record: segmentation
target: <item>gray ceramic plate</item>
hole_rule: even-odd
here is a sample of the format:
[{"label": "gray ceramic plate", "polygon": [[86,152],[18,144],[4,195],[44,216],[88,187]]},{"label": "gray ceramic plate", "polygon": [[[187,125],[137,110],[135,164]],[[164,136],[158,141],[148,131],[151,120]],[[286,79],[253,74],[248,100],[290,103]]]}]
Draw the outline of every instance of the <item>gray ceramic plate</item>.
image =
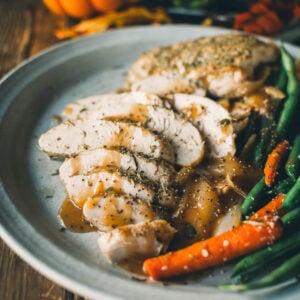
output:
[{"label": "gray ceramic plate", "polygon": [[[97,249],[95,233],[81,234],[72,233],[67,231],[61,232],[57,214],[61,202],[64,198],[63,187],[56,173],[59,166],[58,162],[52,161],[38,149],[37,140],[39,135],[55,124],[52,116],[59,114],[66,103],[79,98],[99,93],[112,92],[122,86],[129,66],[142,52],[155,46],[160,46],[201,36],[217,34],[226,31],[218,29],[195,26],[163,26],[159,27],[141,27],[112,31],[106,33],[64,43],[37,56],[21,65],[4,78],[0,84],[0,118],[1,122],[0,133],[0,171],[1,175],[0,196],[0,234],[10,247],[26,261],[36,269],[52,280],[80,294],[95,299],[183,299],[221,299],[263,299],[267,298],[278,299],[296,299],[300,292],[300,286],[296,285],[275,291],[267,291],[244,295],[238,294],[224,294],[217,289],[216,285],[230,281],[226,269],[218,269],[206,276],[185,283],[174,283],[166,286],[156,282],[141,282],[132,279],[132,275],[108,263]],[[300,57],[299,49],[288,45],[289,51]]]}]

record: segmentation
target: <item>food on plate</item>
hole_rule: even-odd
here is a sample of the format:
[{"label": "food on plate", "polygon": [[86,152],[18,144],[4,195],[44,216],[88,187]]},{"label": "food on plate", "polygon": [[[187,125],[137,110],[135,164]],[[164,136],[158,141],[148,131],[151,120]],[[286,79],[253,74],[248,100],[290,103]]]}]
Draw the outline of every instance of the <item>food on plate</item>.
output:
[{"label": "food on plate", "polygon": [[101,194],[110,189],[119,193],[124,193],[134,197],[143,199],[149,203],[154,202],[154,199],[157,195],[155,189],[151,185],[146,182],[141,182],[138,177],[134,179],[132,175],[124,174],[116,169],[102,169],[92,172],[94,173],[83,175],[76,175],[69,177],[64,180],[65,189],[69,198],[79,206],[82,206],[88,198]]},{"label": "food on plate", "polygon": [[180,112],[193,122],[195,126],[199,129],[205,141],[206,147],[210,150],[205,154],[210,157],[224,157],[228,155],[234,156],[236,150],[235,147],[235,135],[233,129],[232,118],[228,110],[227,110],[219,104],[209,98],[196,96],[197,95],[174,94],[171,100],[171,102],[175,109]]},{"label": "food on plate", "polygon": [[108,193],[106,194],[89,198],[85,203],[83,207],[83,215],[90,224],[102,232],[106,232],[122,226],[144,222],[152,221],[159,217],[151,206],[150,203],[142,199],[125,194]]},{"label": "food on plate", "polygon": [[182,199],[177,210],[174,214],[174,221],[178,230],[182,232],[188,230],[187,225],[193,230],[188,238],[190,243],[193,240],[197,241],[198,240],[204,239],[212,235],[213,225],[216,221],[221,213],[219,198],[217,191],[212,185],[210,181],[202,177],[193,178],[193,176],[186,184],[185,190],[183,194]]},{"label": "food on plate", "polygon": [[76,175],[92,173],[93,172],[100,168],[110,167],[114,167],[132,172],[138,173],[142,178],[146,178],[155,182],[159,182],[167,186],[173,183],[175,179],[176,172],[173,165],[162,159],[150,158],[144,156],[138,153],[133,153],[124,149],[117,149],[97,148],[97,149],[85,151],[78,154],[77,156],[66,159],[62,164],[59,170],[60,177],[64,181],[69,177]]},{"label": "food on plate", "polygon": [[[271,42],[264,42],[253,36],[237,34],[226,34],[221,36],[206,37],[148,51],[132,65],[126,83],[128,91],[120,93],[97,95],[75,101],[66,105],[62,113],[63,122],[42,134],[39,140],[40,149],[52,157],[65,159],[58,172],[65,188],[67,200],[63,205],[64,214],[61,218],[72,231],[71,221],[64,218],[67,208],[74,210],[90,229],[99,232],[98,244],[100,249],[106,258],[123,266],[137,263],[146,275],[157,281],[198,271],[223,264],[266,247],[283,249],[282,253],[296,254],[288,247],[279,246],[294,230],[299,234],[300,215],[299,198],[300,153],[299,122],[296,117],[296,110],[299,106],[299,89],[294,60],[287,51]],[[228,289],[245,290],[277,283],[274,279],[284,267],[299,263],[296,255],[276,269],[261,282],[222,287]],[[289,267],[293,277],[298,274],[294,268]]]},{"label": "food on plate", "polygon": [[[221,234],[199,242],[195,243],[188,247],[153,258],[146,259],[143,266],[146,273],[155,279],[160,279],[166,277],[170,277],[187,273],[212,266],[216,266],[224,263],[225,261],[230,260],[253,251],[271,243],[282,235],[282,227],[276,215],[276,211],[271,215],[268,209],[263,208],[264,212],[259,214],[260,218],[254,214],[251,219],[254,222],[246,221],[239,226]],[[283,197],[279,197],[280,204],[282,204]],[[277,197],[274,201],[278,202]]]},{"label": "food on plate", "polygon": [[113,120],[123,120],[137,123],[157,133],[166,139],[171,142],[175,155],[175,163],[182,166],[188,166],[197,165],[202,159],[204,155],[204,150],[203,141],[198,129],[187,119],[177,114],[174,110],[154,105],[139,104],[133,103],[124,103],[121,105],[117,105],[113,106],[104,104],[98,109],[92,113],[89,114],[89,119],[94,118],[98,120],[104,119]]},{"label": "food on plate", "polygon": [[[157,76],[169,78],[172,80],[182,81],[185,88],[187,79],[192,86],[204,88],[210,94],[216,97],[227,97],[231,98],[243,96],[256,90],[264,84],[269,76],[271,66],[279,60],[279,51],[277,47],[270,43],[265,43],[250,35],[227,34],[211,37],[202,37],[191,41],[179,43],[170,46],[157,48],[149,51],[142,55],[132,66],[129,72],[126,86],[129,88],[133,87],[136,90],[143,90],[138,87],[145,87],[144,80],[151,84],[150,79],[153,75],[158,83]],[[147,92],[151,92],[148,88]]]},{"label": "food on plate", "polygon": [[88,116],[91,112],[99,110],[104,106],[108,109],[109,108],[112,110],[118,106],[140,104],[161,106],[164,107],[169,107],[168,102],[153,94],[149,94],[141,92],[129,92],[131,93],[113,94],[107,94],[97,95],[78,100],[70,103],[64,108],[63,114],[67,119],[72,120]]},{"label": "food on plate", "polygon": [[284,140],[284,141],[278,144],[272,151],[269,155],[264,168],[265,181],[265,185],[270,186],[275,182],[275,178],[277,174],[281,160],[285,157],[284,156],[288,151],[289,145],[288,141]]},{"label": "food on plate", "polygon": [[123,147],[137,153],[142,153],[151,157],[158,158],[162,158],[172,163],[175,161],[175,156],[170,142],[162,137],[154,133],[148,129],[137,124],[133,124],[119,121],[118,122],[99,119],[97,121],[93,116],[83,119],[79,119],[75,121],[67,121],[51,129],[40,137],[39,144],[42,150],[52,156],[58,156],[68,157],[76,155],[86,150],[102,147]]},{"label": "food on plate", "polygon": [[149,222],[143,222],[120,227],[108,232],[101,232],[99,236],[98,243],[101,250],[110,261],[114,262],[118,262],[131,259],[137,259],[147,257],[152,257],[166,251],[175,233],[175,229],[170,224],[164,220],[156,220]]}]

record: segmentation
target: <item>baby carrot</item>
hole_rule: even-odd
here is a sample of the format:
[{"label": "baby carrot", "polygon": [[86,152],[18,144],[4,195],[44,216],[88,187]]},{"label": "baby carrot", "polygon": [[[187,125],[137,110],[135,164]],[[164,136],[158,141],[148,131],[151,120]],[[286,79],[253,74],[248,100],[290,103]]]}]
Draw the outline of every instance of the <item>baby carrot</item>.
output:
[{"label": "baby carrot", "polygon": [[[198,271],[206,268],[223,264],[225,262],[259,249],[267,245],[272,243],[276,240],[281,237],[283,229],[281,224],[276,215],[277,211],[273,212],[273,217],[268,216],[266,219],[263,211],[271,211],[264,208],[254,215],[252,220],[243,222],[240,226],[224,233],[206,240],[197,242],[185,248],[156,257],[145,260],[143,266],[145,273],[154,279],[159,279],[166,278],[189,273],[194,271]],[[282,202],[281,196],[271,201],[276,203],[275,208],[278,204]],[[273,204],[268,204],[269,206],[273,207]]]},{"label": "baby carrot", "polygon": [[256,220],[267,220],[268,218],[272,218],[279,212],[282,207],[284,200],[285,197],[284,194],[279,194],[276,196],[269,202],[263,207],[251,216],[250,219],[251,220],[255,221]]},{"label": "baby carrot", "polygon": [[287,151],[288,151],[289,145],[288,141],[284,140],[276,146],[268,156],[264,169],[265,180],[265,184],[268,186],[272,185],[275,179],[279,166],[280,163]]}]

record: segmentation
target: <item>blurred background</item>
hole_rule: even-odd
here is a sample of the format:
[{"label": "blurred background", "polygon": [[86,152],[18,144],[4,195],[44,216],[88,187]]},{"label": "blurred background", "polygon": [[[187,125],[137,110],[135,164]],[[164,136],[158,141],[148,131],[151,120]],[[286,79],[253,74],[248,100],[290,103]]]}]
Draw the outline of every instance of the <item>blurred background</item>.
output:
[{"label": "blurred background", "polygon": [[[155,25],[177,23],[197,24],[205,26],[219,26],[227,28],[231,28],[278,38],[300,45],[300,0],[233,0],[229,1],[211,0],[0,0],[0,78],[13,66],[20,62],[25,58],[32,55],[49,46],[64,40],[71,39],[86,35],[105,31],[115,28],[145,24]],[[17,59],[14,64],[11,59]],[[17,50],[18,54],[14,55]]]},{"label": "blurred background", "polygon": [[75,0],[71,1],[67,0],[43,0],[44,3],[52,13],[62,17],[74,19],[86,19],[83,21],[75,21],[72,27],[72,22],[61,24],[62,28],[58,29],[55,34],[58,39],[64,39],[106,30],[110,28],[152,23],[152,24],[169,23],[188,23],[201,24],[207,26],[221,26],[269,36],[277,35],[296,26],[300,17],[300,6],[299,1],[291,0],[233,0],[229,1],[207,0],[154,0],[150,1],[134,0]]}]

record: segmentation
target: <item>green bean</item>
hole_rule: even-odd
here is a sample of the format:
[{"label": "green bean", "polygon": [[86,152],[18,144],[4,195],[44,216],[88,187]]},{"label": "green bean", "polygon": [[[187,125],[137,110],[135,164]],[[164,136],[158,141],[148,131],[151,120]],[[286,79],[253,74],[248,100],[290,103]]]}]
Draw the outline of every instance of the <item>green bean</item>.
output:
[{"label": "green bean", "polygon": [[300,204],[300,178],[299,176],[296,182],[289,191],[286,195],[282,206],[284,209],[291,210],[294,208],[298,207]]},{"label": "green bean", "polygon": [[272,191],[272,194],[276,195],[281,193],[282,194],[287,194],[287,193],[292,187],[295,183],[295,180],[289,177],[283,180],[274,187]]},{"label": "green bean", "polygon": [[290,128],[290,125],[296,112],[296,108],[298,104],[299,88],[299,83],[297,79],[296,72],[295,62],[291,55],[287,52],[283,45],[280,48],[283,65],[285,70],[287,74],[287,98],[284,104],[276,129],[278,133],[281,138],[285,138],[286,135]]},{"label": "green bean", "polygon": [[246,284],[234,285],[226,285],[220,287],[224,290],[244,291],[272,286],[278,284],[286,282],[300,275],[300,254],[296,254],[287,260],[283,263],[277,268],[265,276],[261,279],[257,281]]},{"label": "green bean", "polygon": [[264,248],[254,253],[247,256],[239,261],[234,267],[231,273],[231,276],[234,277],[238,276],[245,277],[260,271],[267,267],[271,263],[284,256],[289,255],[297,250],[300,251],[300,231],[298,230],[297,232],[285,238],[270,246]]},{"label": "green bean", "polygon": [[286,84],[287,80],[287,76],[284,66],[283,68],[283,63],[281,60],[281,66],[279,75],[277,84],[277,88],[281,90],[281,91],[285,91]]},{"label": "green bean", "polygon": [[285,233],[287,232],[291,232],[297,230],[299,230],[298,229],[300,225],[300,207],[298,207],[294,209],[285,214],[281,219],[284,229]]},{"label": "green bean", "polygon": [[263,167],[267,156],[271,151],[273,147],[278,141],[278,135],[276,131],[276,122],[278,110],[281,103],[281,101],[277,99],[273,99],[268,102],[268,110],[266,114],[262,116],[261,124],[259,134],[259,140],[255,150],[255,162],[258,167]]},{"label": "green bean", "polygon": [[242,215],[245,217],[249,216],[259,206],[261,201],[260,200],[264,197],[266,193],[267,187],[265,184],[265,177],[262,177],[250,191],[247,195],[242,204]]},{"label": "green bean", "polygon": [[265,161],[267,155],[267,151],[266,150],[268,145],[269,145],[271,137],[271,131],[273,130],[272,125],[273,121],[270,117],[266,116],[262,119],[259,138],[259,142],[255,150],[255,162],[257,166],[262,167]]},{"label": "green bean", "polygon": [[295,180],[297,179],[297,178],[300,174],[300,134],[298,134],[294,140],[293,146],[287,161],[285,165],[286,174]]}]

